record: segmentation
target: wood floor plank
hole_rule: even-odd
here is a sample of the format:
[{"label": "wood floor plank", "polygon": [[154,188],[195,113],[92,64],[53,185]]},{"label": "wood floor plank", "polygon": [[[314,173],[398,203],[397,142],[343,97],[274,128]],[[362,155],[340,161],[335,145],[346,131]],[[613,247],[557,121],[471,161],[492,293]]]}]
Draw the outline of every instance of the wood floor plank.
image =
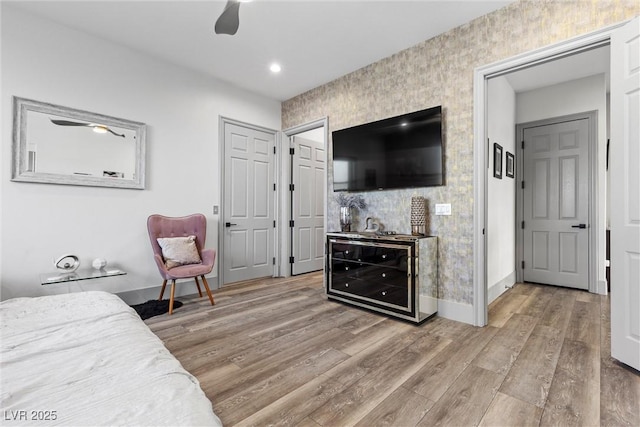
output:
[{"label": "wood floor plank", "polygon": [[526,302],[529,297],[528,295],[514,293],[508,296],[505,293],[491,304],[489,308],[489,320],[488,325],[495,327],[502,327],[509,319],[513,314],[517,312],[522,304]]},{"label": "wood floor plank", "polygon": [[548,393],[555,371],[562,346],[564,332],[557,329],[537,324],[508,374],[500,389],[500,392],[540,407],[544,408]]},{"label": "wood floor plank", "polygon": [[247,387],[238,393],[218,403],[214,403],[214,411],[226,420],[227,424],[232,425],[248,417],[287,394],[296,389],[320,375],[329,368],[346,359],[348,355],[335,350],[331,349],[322,351],[289,367],[283,371],[275,373],[271,377]]},{"label": "wood floor plank", "polygon": [[[499,297],[490,307],[490,320],[494,326],[480,328],[438,317],[417,326],[326,299],[322,272],[285,278],[255,279],[214,290],[215,306],[197,295],[179,298],[184,304],[172,316],[162,315],[145,321],[186,368],[196,376],[224,425],[297,425],[301,426],[388,425],[413,427],[418,423],[494,426],[568,424],[577,419],[571,414],[580,412],[582,425],[640,425],[640,374],[610,358],[610,302],[608,297],[543,285],[519,283]],[[584,396],[579,389],[595,370],[599,353],[600,385],[590,382],[591,396]],[[592,406],[599,406],[599,419],[588,419],[598,417]],[[502,375],[502,385],[494,385]]]},{"label": "wood floor plank", "polygon": [[432,335],[440,336],[444,338],[455,340],[459,339],[460,337],[470,333],[476,329],[474,326],[464,323],[454,321],[440,317],[436,317],[429,320],[422,325]]},{"label": "wood floor plank", "polygon": [[418,426],[464,426],[477,425],[480,421],[488,408],[504,378],[503,375],[474,366],[470,364],[462,373],[418,424]]},{"label": "wood floor plank", "polygon": [[498,328],[489,326],[482,328],[476,328],[449,345],[412,376],[403,386],[407,388],[433,401],[438,401],[450,386],[497,332]]},{"label": "wood floor plank", "polygon": [[362,313],[351,321],[347,322],[340,326],[341,329],[350,332],[354,334],[358,334],[384,321],[386,319],[378,314],[375,314],[364,309],[354,308],[354,310],[358,310]]},{"label": "wood floor plank", "polygon": [[290,347],[285,351],[273,355],[257,362],[247,367],[242,368],[242,375],[235,374],[215,377],[208,383],[205,392],[212,391],[216,393],[216,399],[223,400],[232,395],[240,393],[249,384],[253,384],[268,379],[276,373],[286,369],[290,366],[302,360],[305,360],[318,352],[332,349],[346,340],[351,339],[351,334],[335,328],[311,338],[306,342],[294,347]]},{"label": "wood floor plank", "polygon": [[587,426],[600,419],[600,358],[599,351],[592,347],[588,343],[565,339],[551,386],[549,391],[540,425]]},{"label": "wood floor plank", "polygon": [[416,372],[444,348],[449,342],[441,338],[427,335],[422,339],[415,342],[394,355],[392,362],[381,365],[364,376],[336,395],[325,404],[309,416],[322,426],[333,426],[352,425],[358,422],[388,397],[391,393]]},{"label": "wood floor plank", "polygon": [[549,326],[558,329],[564,333],[572,313],[578,291],[567,289],[557,289],[540,318],[539,324]]},{"label": "wood floor plank", "polygon": [[307,418],[309,414],[322,405],[334,395],[344,390],[345,385],[325,375],[321,375],[289,393],[238,423],[237,426],[295,426]]},{"label": "wood floor plank", "polygon": [[415,426],[420,421],[433,405],[435,403],[403,387],[399,387],[355,425],[359,427],[382,426]]},{"label": "wood floor plank", "polygon": [[521,314],[528,315],[536,318],[540,318],[542,314],[555,294],[556,288],[548,286],[536,285],[523,303],[516,309],[516,313]]},{"label": "wood floor plank", "polygon": [[257,362],[275,354],[285,352],[292,348],[302,345],[307,346],[308,344],[309,336],[316,336],[328,331],[336,328],[345,321],[348,321],[355,316],[353,312],[342,312],[322,322],[312,323],[273,339],[269,341],[257,343],[253,346],[231,356],[229,360],[242,367],[250,366]]},{"label": "wood floor plank", "polygon": [[394,319],[387,319],[375,325],[376,327],[369,328],[357,334],[357,338],[353,340],[341,348],[336,348],[345,353],[353,356],[374,346],[381,342],[386,340],[395,335],[415,329],[415,326],[407,323],[398,321]]},{"label": "wood floor plank", "polygon": [[600,424],[603,426],[640,426],[640,373],[608,356],[601,359],[600,396]]},{"label": "wood floor plank", "polygon": [[522,401],[502,393],[498,392],[494,398],[478,426],[483,427],[509,426],[530,427],[539,427],[543,409],[536,406]]},{"label": "wood floor plank", "polygon": [[[394,356],[408,346],[414,344],[417,339],[425,335],[419,330],[414,328],[405,332],[386,336],[386,339],[378,341],[373,345],[326,372],[326,375],[335,378],[343,384],[348,385],[353,383],[382,366],[393,362]],[[427,345],[432,345],[437,348],[443,347],[449,344],[451,340],[445,340],[439,337],[429,337],[422,338],[421,344],[430,343]]]},{"label": "wood floor plank", "polygon": [[538,319],[528,316],[514,313],[510,319],[496,334],[493,338],[481,351],[472,363],[476,366],[501,374],[506,374],[514,363],[534,328]]},{"label": "wood floor plank", "polygon": [[600,348],[600,305],[599,301],[595,302],[585,302],[576,300],[569,322],[565,336],[565,339],[569,339],[583,342],[594,348]]},{"label": "wood floor plank", "polygon": [[301,421],[301,422],[296,425],[296,427],[321,427],[321,426],[309,417],[306,418]]}]

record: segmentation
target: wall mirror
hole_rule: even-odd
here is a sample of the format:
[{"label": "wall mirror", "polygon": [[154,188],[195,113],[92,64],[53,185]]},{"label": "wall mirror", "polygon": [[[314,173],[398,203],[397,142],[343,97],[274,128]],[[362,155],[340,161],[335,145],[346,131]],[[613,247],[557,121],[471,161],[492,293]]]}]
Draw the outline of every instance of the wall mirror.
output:
[{"label": "wall mirror", "polygon": [[22,98],[14,97],[14,112],[12,181],[141,189],[145,189],[145,146],[146,124]]}]

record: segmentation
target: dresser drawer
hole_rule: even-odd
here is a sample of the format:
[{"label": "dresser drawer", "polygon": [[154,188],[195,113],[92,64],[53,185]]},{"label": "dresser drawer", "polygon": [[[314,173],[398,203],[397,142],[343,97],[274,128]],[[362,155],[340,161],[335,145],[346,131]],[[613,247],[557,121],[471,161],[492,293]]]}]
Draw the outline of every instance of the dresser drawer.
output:
[{"label": "dresser drawer", "polygon": [[398,286],[378,281],[364,279],[351,275],[334,275],[329,286],[328,292],[344,296],[348,296],[354,299],[369,303],[373,302],[405,312],[411,312],[412,308],[411,287],[408,285],[406,276],[404,286]]},{"label": "dresser drawer", "polygon": [[358,262],[363,262],[371,264],[382,264],[392,266],[406,265],[410,252],[410,247],[386,247],[372,244],[346,243],[332,243],[330,247],[332,259],[340,259]]}]

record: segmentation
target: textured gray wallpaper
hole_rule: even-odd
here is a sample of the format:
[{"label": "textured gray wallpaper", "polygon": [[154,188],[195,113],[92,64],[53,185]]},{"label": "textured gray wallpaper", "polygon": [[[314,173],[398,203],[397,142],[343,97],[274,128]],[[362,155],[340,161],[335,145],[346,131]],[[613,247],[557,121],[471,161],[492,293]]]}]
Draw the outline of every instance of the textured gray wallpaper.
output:
[{"label": "textured gray wallpaper", "polygon": [[[640,3],[636,0],[603,1],[580,0],[533,0],[518,2],[429,40],[284,102],[282,108],[284,129],[328,116],[331,131],[439,105],[443,107],[445,151],[446,186],[438,187],[361,193],[369,207],[356,216],[356,230],[364,229],[364,217],[373,216],[389,230],[410,234],[410,205],[412,196],[417,195],[427,198],[429,212],[428,233],[438,236],[438,262],[439,298],[466,304],[472,304],[473,246],[473,72],[475,68],[629,19],[640,14]],[[333,197],[331,162],[329,162],[329,198],[328,215],[329,231],[339,230],[338,207]],[[435,203],[452,203],[452,216],[434,216]]]}]

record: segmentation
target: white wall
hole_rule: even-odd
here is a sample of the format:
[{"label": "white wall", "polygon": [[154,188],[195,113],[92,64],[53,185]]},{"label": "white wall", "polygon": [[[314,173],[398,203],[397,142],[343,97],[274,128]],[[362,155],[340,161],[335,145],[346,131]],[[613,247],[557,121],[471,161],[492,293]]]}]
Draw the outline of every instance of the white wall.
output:
[{"label": "white wall", "polygon": [[597,127],[597,173],[596,178],[599,201],[597,208],[597,215],[592,225],[597,227],[597,240],[596,245],[597,251],[598,293],[606,293],[605,265],[605,248],[606,210],[606,151],[607,125],[606,102],[606,82],[604,73],[535,90],[516,94],[516,117],[517,123],[525,123],[560,116],[590,111],[597,111],[598,122]]},{"label": "white wall", "polygon": [[[489,162],[487,192],[488,203],[487,222],[487,274],[488,302],[491,302],[515,283],[515,219],[516,215],[515,206],[515,178],[506,177],[506,153],[509,152],[515,155],[515,139],[516,95],[504,76],[488,80],[488,121],[487,125],[489,141]],[[493,178],[494,163],[493,154],[493,143],[499,143],[503,148],[502,165],[502,179]]]},{"label": "white wall", "polygon": [[[89,266],[93,258],[102,257],[126,270],[129,274],[122,279],[111,278],[92,283],[84,288],[118,292],[159,286],[160,279],[153,261],[146,230],[146,219],[149,214],[183,215],[202,211],[208,218],[207,247],[217,248],[218,217],[212,214],[212,206],[220,203],[218,120],[220,115],[279,130],[281,118],[280,102],[257,96],[214,79],[143,55],[134,51],[16,10],[2,2],[1,20],[2,68],[0,105],[2,109],[1,157],[3,165],[0,183],[1,210],[0,217],[0,269],[1,298],[59,293],[63,287],[39,285],[39,273],[54,271],[52,259],[66,253],[78,254],[84,267]],[[12,95],[147,123],[147,190],[134,190],[11,182],[8,164],[11,157],[12,125]]]}]

